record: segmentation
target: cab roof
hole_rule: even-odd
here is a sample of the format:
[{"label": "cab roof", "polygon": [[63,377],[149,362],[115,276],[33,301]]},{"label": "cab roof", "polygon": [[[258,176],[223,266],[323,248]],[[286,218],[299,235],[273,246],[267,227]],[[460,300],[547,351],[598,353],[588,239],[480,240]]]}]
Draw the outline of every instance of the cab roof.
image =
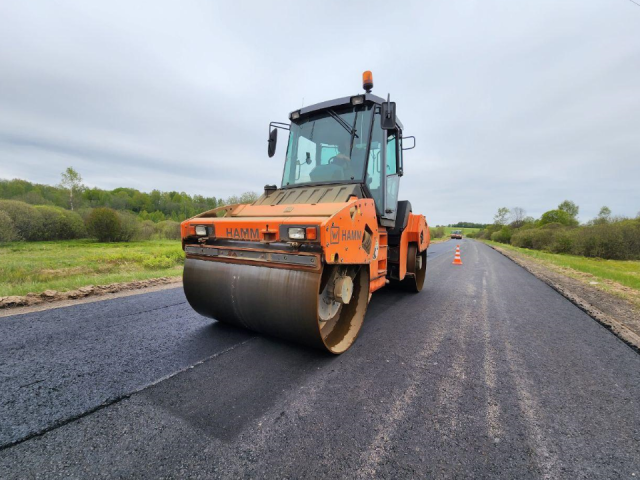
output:
[{"label": "cab roof", "polygon": [[[299,111],[301,116],[305,115],[309,113],[322,110],[351,104],[351,98],[358,96],[364,96],[366,102],[370,102],[379,105],[387,101],[386,100],[370,93],[363,93],[365,94],[343,97],[311,105],[294,111]],[[396,116],[396,124],[401,130],[405,130],[399,118]],[[293,112],[291,112],[289,116],[290,117]]]}]

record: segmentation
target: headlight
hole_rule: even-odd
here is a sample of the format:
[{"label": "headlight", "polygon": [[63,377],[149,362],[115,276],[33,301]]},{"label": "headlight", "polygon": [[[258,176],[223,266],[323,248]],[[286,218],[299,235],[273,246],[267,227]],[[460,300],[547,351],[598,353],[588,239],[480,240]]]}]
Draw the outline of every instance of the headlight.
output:
[{"label": "headlight", "polygon": [[288,236],[290,239],[299,240],[304,240],[305,238],[305,228],[293,227],[288,229]]},{"label": "headlight", "polygon": [[207,234],[207,227],[203,225],[196,225],[195,228],[195,234],[199,236],[206,236]]}]

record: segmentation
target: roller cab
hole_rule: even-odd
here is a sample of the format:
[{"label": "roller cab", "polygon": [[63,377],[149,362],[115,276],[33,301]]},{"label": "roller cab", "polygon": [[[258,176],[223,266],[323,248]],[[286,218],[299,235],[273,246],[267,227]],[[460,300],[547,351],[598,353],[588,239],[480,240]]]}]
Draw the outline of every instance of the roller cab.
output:
[{"label": "roller cab", "polygon": [[227,323],[324,349],[337,354],[344,352],[353,344],[363,323],[371,293],[390,283],[418,293],[424,284],[429,231],[424,216],[413,214],[408,201],[398,201],[399,179],[403,175],[402,148],[403,140],[402,125],[395,115],[395,104],[368,93],[334,100],[291,112],[289,124],[272,122],[269,129],[269,156],[275,155],[278,130],[286,130],[289,134],[281,188],[267,185],[263,195],[253,204],[229,205],[205,212],[181,223],[182,242],[185,253],[184,290],[190,305],[201,314]]}]

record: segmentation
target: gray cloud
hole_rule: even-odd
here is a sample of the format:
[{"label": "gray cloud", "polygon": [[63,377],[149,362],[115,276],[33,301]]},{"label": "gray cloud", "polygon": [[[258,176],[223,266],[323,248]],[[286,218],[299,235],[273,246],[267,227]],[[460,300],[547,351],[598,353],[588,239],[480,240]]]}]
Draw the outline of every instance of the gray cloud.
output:
[{"label": "gray cloud", "polygon": [[340,2],[233,3],[203,2],[7,2],[0,4],[0,172],[0,178],[17,177],[43,183],[57,183],[60,172],[70,164],[82,172],[87,184],[108,188],[130,186],[147,191],[156,188],[225,197],[280,181],[284,151],[282,137],[277,156],[269,160],[265,152],[268,121],[285,120],[289,111],[315,102],[359,92],[361,71],[373,69],[377,94],[391,93],[407,131],[418,138],[417,148],[406,153],[401,192],[433,224],[461,221],[489,221],[499,206],[520,206],[536,217],[569,197],[581,206],[581,219],[592,218],[605,203],[617,214],[633,216],[640,210],[640,141],[640,35],[640,9],[627,1],[546,1],[524,4],[520,2],[416,2],[393,6],[387,2],[348,3]]}]

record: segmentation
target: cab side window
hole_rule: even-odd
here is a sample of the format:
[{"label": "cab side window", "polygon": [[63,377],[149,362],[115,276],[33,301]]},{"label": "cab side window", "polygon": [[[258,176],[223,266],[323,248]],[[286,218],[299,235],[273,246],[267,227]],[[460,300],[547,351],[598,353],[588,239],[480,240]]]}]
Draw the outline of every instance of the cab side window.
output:
[{"label": "cab side window", "polygon": [[386,146],[386,175],[392,175],[397,173],[397,131],[388,131],[387,135]]},{"label": "cab side window", "polygon": [[374,125],[371,137],[371,146],[369,154],[368,165],[366,179],[366,183],[371,193],[377,208],[379,215],[384,211],[383,198],[383,183],[384,167],[382,164],[384,142],[384,135],[383,131],[380,127],[380,115],[377,111],[374,118]]}]

